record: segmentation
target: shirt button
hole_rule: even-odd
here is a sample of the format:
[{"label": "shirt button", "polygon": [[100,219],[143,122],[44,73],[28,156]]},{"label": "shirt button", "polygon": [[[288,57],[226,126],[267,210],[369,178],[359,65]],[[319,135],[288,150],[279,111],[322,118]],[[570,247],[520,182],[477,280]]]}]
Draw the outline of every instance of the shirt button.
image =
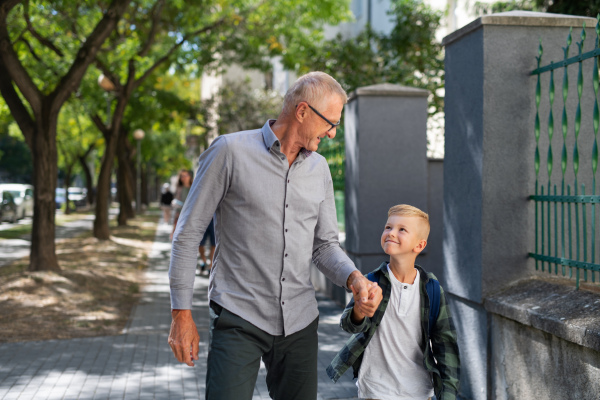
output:
[{"label": "shirt button", "polygon": [[288,208],[288,204],[287,203],[285,207]]},{"label": "shirt button", "polygon": [[290,180],[287,180],[288,183],[290,183]]},{"label": "shirt button", "polygon": [[285,232],[288,232],[288,229],[285,229]]},{"label": "shirt button", "polygon": [[407,286],[404,286],[404,289],[407,289]]},{"label": "shirt button", "polygon": [[285,303],[286,302],[282,301],[282,305],[285,305]]},{"label": "shirt button", "polygon": [[284,160],[286,158],[282,156],[281,159]]},{"label": "shirt button", "polygon": [[282,278],[282,281],[285,281],[285,278]]},{"label": "shirt button", "polygon": [[285,254],[285,257],[289,256],[287,255],[289,254]]}]

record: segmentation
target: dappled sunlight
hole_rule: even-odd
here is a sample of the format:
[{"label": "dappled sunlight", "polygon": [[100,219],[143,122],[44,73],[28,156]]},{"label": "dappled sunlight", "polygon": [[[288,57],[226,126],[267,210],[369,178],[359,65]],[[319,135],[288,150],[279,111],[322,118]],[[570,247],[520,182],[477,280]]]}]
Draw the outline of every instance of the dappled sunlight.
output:
[{"label": "dappled sunlight", "polygon": [[[62,270],[57,272],[40,271],[29,272],[22,268],[6,266],[0,279],[0,342],[55,339],[104,335],[113,335],[121,333],[129,317],[132,307],[140,298],[140,290],[144,283],[143,271],[146,267],[153,240],[157,219],[147,218],[136,225],[114,228],[111,240],[99,241],[87,233],[75,238],[65,238],[56,241],[56,253]],[[28,264],[27,259],[18,261],[20,266]]]}]

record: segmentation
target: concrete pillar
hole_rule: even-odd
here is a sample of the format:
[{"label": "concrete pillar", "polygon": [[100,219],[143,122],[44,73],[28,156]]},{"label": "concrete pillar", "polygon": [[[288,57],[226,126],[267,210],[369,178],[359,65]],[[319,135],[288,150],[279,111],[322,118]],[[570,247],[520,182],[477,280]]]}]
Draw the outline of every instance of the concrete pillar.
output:
[{"label": "concrete pillar", "polygon": [[[444,172],[444,276],[458,330],[461,355],[461,391],[466,399],[491,399],[491,368],[490,317],[483,307],[484,298],[536,273],[532,261],[526,256],[534,247],[534,207],[527,197],[534,193],[535,175],[533,157],[535,149],[534,125],[535,115],[535,89],[537,77],[529,75],[535,69],[540,37],[544,46],[543,65],[562,60],[569,27],[573,26],[573,43],[570,56],[577,55],[577,42],[584,20],[589,30],[584,52],[593,48],[595,19],[528,12],[509,12],[481,17],[445,38],[445,149]],[[562,143],[560,124],[561,111],[555,104],[555,125],[554,146],[555,174],[560,176],[560,150]],[[571,105],[576,95],[576,65],[569,68]],[[543,86],[542,106],[546,122],[548,113],[548,79],[546,75]],[[540,153],[545,156],[548,148],[547,121],[542,127]],[[562,69],[559,76],[555,76],[556,98],[562,97]],[[589,105],[593,92],[589,89],[584,95]],[[587,83],[591,78],[591,69],[586,75]],[[584,123],[590,126],[591,116]],[[572,124],[568,133],[572,136]]]},{"label": "concrete pillar", "polygon": [[380,239],[387,216],[387,211],[391,206],[404,203],[413,205],[427,211],[427,169],[426,146],[427,101],[428,91],[391,84],[381,84],[360,88],[352,93],[345,113],[346,171],[346,203],[345,207],[346,235],[345,248],[351,258],[362,272],[368,272],[389,258],[381,248]]}]

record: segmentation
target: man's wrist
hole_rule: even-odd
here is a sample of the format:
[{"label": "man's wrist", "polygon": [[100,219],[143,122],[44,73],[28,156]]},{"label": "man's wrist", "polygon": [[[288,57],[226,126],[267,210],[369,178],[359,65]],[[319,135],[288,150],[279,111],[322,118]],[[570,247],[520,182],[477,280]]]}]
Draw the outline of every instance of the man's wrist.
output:
[{"label": "man's wrist", "polygon": [[346,286],[349,290],[352,283],[357,276],[362,276],[362,275],[359,270],[355,270],[348,276],[346,284]]}]

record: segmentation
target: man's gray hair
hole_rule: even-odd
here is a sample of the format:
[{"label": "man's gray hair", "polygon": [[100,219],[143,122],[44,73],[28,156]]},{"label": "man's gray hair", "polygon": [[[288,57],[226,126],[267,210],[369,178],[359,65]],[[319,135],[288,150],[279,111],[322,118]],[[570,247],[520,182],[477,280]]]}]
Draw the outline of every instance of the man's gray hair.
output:
[{"label": "man's gray hair", "polygon": [[340,97],[345,105],[348,99],[345,91],[337,81],[329,75],[323,72],[315,71],[301,76],[288,90],[284,98],[283,113],[289,114],[293,112],[298,103],[305,101],[315,108],[324,107],[323,101],[328,97],[332,95],[336,95]]}]

